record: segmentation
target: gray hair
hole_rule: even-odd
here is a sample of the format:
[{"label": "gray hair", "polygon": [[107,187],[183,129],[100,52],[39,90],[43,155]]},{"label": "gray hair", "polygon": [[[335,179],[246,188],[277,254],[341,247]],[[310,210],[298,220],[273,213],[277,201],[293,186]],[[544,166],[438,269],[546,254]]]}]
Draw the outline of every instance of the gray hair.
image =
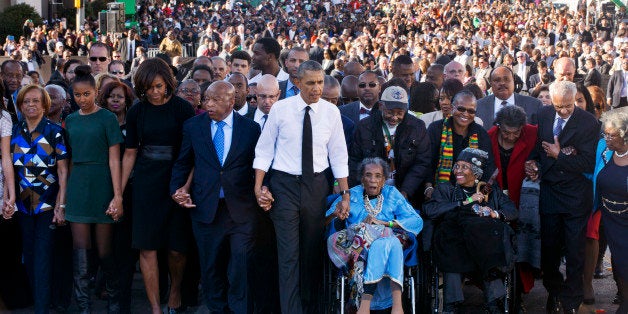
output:
[{"label": "gray hair", "polygon": [[603,129],[610,128],[617,129],[621,138],[623,139],[625,144],[628,143],[628,107],[624,107],[611,110],[603,113],[600,120],[601,120]]},{"label": "gray hair", "polygon": [[361,179],[364,175],[365,169],[367,165],[376,165],[381,166],[383,170],[384,178],[388,178],[390,170],[388,163],[382,159],[378,157],[368,157],[364,159],[363,159],[359,166],[358,170]]},{"label": "gray hair", "polygon": [[50,92],[50,90],[56,90],[61,96],[65,101],[67,98],[67,94],[66,90],[62,87],[58,85],[54,84],[50,84],[44,87],[47,92]]},{"label": "gray hair", "polygon": [[472,92],[467,90],[463,90],[455,94],[452,100],[453,107],[457,107],[458,103],[468,99],[475,104],[477,99],[476,98]]},{"label": "gray hair", "polygon": [[549,92],[550,96],[552,99],[557,96],[566,96],[570,95],[574,97],[575,97],[577,93],[577,87],[575,83],[568,81],[556,81],[549,85]]},{"label": "gray hair", "polygon": [[303,62],[299,67],[297,71],[297,77],[302,79],[305,75],[307,71],[318,71],[323,72],[323,69],[321,65],[317,62],[312,60],[308,60],[308,61]]}]

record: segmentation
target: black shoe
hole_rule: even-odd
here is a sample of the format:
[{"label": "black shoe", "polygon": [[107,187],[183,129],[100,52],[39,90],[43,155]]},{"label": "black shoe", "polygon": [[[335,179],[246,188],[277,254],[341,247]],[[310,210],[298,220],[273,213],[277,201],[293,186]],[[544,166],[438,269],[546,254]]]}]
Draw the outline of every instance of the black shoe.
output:
[{"label": "black shoe", "polygon": [[89,263],[87,251],[86,249],[73,249],[73,270],[74,292],[75,299],[78,307],[81,313],[90,313],[91,304],[89,288],[90,278],[88,270],[89,270]]},{"label": "black shoe", "polygon": [[548,298],[546,305],[546,312],[549,314],[560,314],[562,311],[562,305],[560,300],[559,297],[550,295]]}]

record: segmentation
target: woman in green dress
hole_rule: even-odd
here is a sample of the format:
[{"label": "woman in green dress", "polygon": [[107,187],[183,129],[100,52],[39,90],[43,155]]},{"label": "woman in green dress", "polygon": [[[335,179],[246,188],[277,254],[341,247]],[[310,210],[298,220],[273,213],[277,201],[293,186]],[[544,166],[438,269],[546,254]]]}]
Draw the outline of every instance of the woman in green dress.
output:
[{"label": "woman in green dress", "polygon": [[74,286],[75,297],[81,313],[90,311],[89,280],[87,250],[91,248],[92,240],[92,228],[94,228],[95,241],[100,262],[106,281],[106,288],[109,295],[109,312],[118,312],[118,295],[115,280],[115,263],[111,251],[112,223],[117,222],[123,214],[122,200],[120,154],[120,144],[123,140],[116,117],[112,112],[104,110],[95,103],[97,94],[96,85],[89,66],[80,66],[75,69],[76,77],[72,85],[74,97],[81,110],[67,116],[66,123],[68,140],[72,153],[72,163],[67,192],[66,220],[70,222],[73,236]]}]

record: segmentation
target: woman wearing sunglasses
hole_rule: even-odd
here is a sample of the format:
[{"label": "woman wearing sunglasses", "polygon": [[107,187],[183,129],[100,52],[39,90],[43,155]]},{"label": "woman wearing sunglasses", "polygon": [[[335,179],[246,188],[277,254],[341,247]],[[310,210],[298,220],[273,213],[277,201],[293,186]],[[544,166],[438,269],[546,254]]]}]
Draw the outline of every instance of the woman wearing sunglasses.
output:
[{"label": "woman wearing sunglasses", "polygon": [[433,190],[434,183],[448,182],[455,183],[455,178],[452,174],[452,168],[454,163],[461,151],[468,147],[482,150],[488,152],[488,158],[486,168],[480,181],[488,181],[495,169],[494,158],[492,152],[490,139],[486,131],[478,124],[474,121],[476,110],[476,98],[471,92],[463,90],[459,92],[453,97],[452,104],[452,115],[444,119],[432,123],[428,129],[428,134],[432,147],[432,165],[429,169],[436,169],[434,175],[429,177],[424,192],[426,198],[430,198]]}]

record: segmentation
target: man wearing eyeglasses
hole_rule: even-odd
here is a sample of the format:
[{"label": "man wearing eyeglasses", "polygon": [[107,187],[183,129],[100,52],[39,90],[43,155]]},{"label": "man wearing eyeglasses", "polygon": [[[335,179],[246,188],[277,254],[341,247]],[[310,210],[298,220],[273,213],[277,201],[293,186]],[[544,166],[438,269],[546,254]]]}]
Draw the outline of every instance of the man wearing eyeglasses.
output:
[{"label": "man wearing eyeglasses", "polygon": [[357,125],[359,121],[370,116],[372,110],[378,110],[377,105],[379,101],[379,96],[381,89],[381,87],[379,83],[377,74],[373,71],[368,70],[361,74],[358,78],[357,90],[359,99],[359,101],[355,101],[339,107],[342,114],[350,118],[353,123]]},{"label": "man wearing eyeglasses", "polygon": [[[541,225],[541,268],[543,272],[543,284],[549,294],[546,306],[548,313],[561,313],[561,302],[564,313],[576,313],[583,299],[583,279],[585,240],[585,230],[592,206],[592,183],[583,174],[593,172],[595,161],[596,144],[599,136],[599,127],[596,117],[575,106],[577,89],[575,83],[567,81],[556,81],[550,85],[549,91],[553,106],[541,107],[538,117],[538,132],[536,146],[525,165],[526,175],[533,180],[540,179],[539,209]],[[561,275],[559,268],[563,254],[566,261],[566,276]]]},{"label": "man wearing eyeglasses", "polygon": [[112,74],[117,77],[121,80],[125,80],[125,75],[124,64],[122,61],[118,60],[112,60],[108,67],[108,73]]},{"label": "man wearing eyeglasses", "polygon": [[97,42],[92,44],[89,51],[88,63],[92,69],[92,74],[95,75],[102,73],[107,73],[108,69],[108,66],[111,61],[110,54],[111,56],[110,47],[100,42]]}]

